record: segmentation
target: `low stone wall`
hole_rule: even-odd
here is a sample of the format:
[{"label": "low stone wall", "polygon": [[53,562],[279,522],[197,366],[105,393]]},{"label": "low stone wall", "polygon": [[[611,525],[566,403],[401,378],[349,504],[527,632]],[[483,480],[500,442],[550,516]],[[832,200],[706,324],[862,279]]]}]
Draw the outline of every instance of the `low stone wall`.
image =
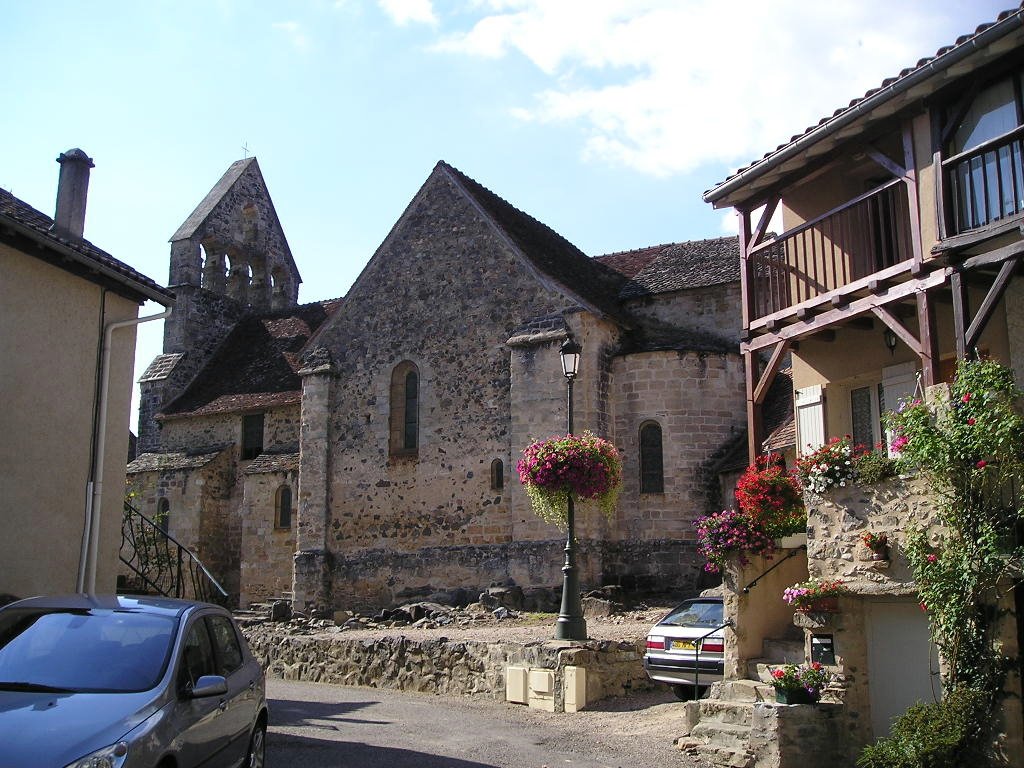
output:
[{"label": "low stone wall", "polygon": [[641,642],[591,641],[580,643],[553,641],[523,643],[442,638],[419,640],[400,635],[389,635],[372,638],[352,638],[335,634],[295,635],[261,626],[243,629],[254,654],[267,671],[268,677],[284,679],[457,695],[479,695],[498,700],[505,698],[505,668],[510,665],[555,670],[556,711],[562,711],[561,693],[565,666],[585,667],[587,702],[654,688],[642,667],[643,648]]},{"label": "low stone wall", "polygon": [[820,704],[813,706],[782,706],[758,703],[753,705],[749,748],[755,758],[757,768],[829,768],[846,763],[843,734],[845,726],[841,704]]}]

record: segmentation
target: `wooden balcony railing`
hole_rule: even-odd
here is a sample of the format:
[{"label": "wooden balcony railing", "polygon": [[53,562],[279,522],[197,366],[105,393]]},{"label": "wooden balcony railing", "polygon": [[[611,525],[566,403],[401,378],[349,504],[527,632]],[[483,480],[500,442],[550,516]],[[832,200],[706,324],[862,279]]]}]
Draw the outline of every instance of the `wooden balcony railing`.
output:
[{"label": "wooden balcony railing", "polygon": [[748,288],[752,305],[751,319],[763,318],[847,285],[854,281],[913,258],[908,199],[904,183],[898,178],[752,249]]},{"label": "wooden balcony railing", "polygon": [[1024,125],[942,162],[943,172],[951,212],[949,224],[953,227],[953,234],[960,234],[1013,215],[1024,209]]}]

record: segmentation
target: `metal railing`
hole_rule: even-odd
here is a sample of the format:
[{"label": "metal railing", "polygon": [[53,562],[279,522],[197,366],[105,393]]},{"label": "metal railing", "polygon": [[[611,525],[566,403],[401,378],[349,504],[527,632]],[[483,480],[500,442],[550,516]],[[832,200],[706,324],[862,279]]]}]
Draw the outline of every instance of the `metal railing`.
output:
[{"label": "metal railing", "polygon": [[787,561],[798,554],[802,551],[806,551],[808,545],[802,544],[790,552],[742,588],[742,593],[745,594],[749,593],[750,589],[758,585],[760,580]]},{"label": "metal railing", "polygon": [[[700,679],[700,653],[704,640],[715,633],[727,627],[733,627],[734,623],[730,618],[722,624],[709,631],[705,634],[695,640],[694,645],[695,658],[694,665],[694,672],[693,695],[694,700],[700,699],[700,695],[699,691],[700,687],[699,683]],[[722,640],[724,647],[724,636]]]},{"label": "metal railing", "polygon": [[1013,215],[1024,210],[1024,125],[969,150],[944,160],[942,164],[952,210],[951,221],[956,233],[962,233]]},{"label": "metal railing", "polygon": [[164,531],[159,525],[126,502],[122,523],[122,535],[119,555],[121,560],[134,574],[139,585],[147,592],[155,592],[164,596],[198,600],[226,605],[228,601],[228,594],[193,553]]},{"label": "metal railing", "polygon": [[751,249],[751,274],[752,319],[764,317],[791,307],[913,258],[908,197],[902,180],[895,179],[773,239]]}]

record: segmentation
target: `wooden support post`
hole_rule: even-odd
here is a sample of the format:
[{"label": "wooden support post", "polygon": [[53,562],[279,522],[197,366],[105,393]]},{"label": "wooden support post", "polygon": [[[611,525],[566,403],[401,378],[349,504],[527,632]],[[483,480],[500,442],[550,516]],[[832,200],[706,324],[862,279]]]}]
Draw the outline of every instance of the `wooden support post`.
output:
[{"label": "wooden support post", "polygon": [[954,330],[957,361],[967,359],[966,332],[970,313],[967,292],[962,273],[955,269],[950,276],[950,283],[952,291]]},{"label": "wooden support post", "polygon": [[922,383],[925,388],[934,385],[938,380],[939,351],[934,302],[927,291],[919,291],[916,297],[918,322],[920,339],[920,356],[922,372]]}]

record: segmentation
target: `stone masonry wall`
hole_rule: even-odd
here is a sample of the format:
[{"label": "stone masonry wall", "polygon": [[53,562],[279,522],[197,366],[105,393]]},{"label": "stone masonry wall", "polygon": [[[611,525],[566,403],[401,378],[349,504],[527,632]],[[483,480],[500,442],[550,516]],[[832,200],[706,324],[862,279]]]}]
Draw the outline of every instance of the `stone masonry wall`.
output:
[{"label": "stone masonry wall", "polygon": [[[294,518],[294,503],[298,493],[298,472],[270,472],[244,476],[244,495],[241,511],[240,605],[276,598],[291,592],[293,561],[296,545]],[[293,519],[291,526],[280,528],[275,526],[277,494],[282,485],[291,488],[293,504]]]},{"label": "stone masonry wall", "polygon": [[505,667],[512,665],[555,670],[556,711],[560,711],[562,685],[565,666],[585,667],[587,671],[587,702],[654,688],[641,664],[643,650],[640,643],[601,641],[573,644],[555,642],[531,643],[460,641],[443,637],[434,640],[416,641],[400,635],[358,640],[336,635],[297,636],[257,627],[244,630],[254,654],[266,669],[268,676],[291,680],[388,688],[428,693],[456,695],[478,695],[502,701],[505,695]]},{"label": "stone masonry wall", "polygon": [[[634,540],[674,538],[692,542],[696,538],[692,522],[699,516],[714,511],[711,507],[717,493],[717,477],[709,470],[713,460],[724,445],[745,429],[745,382],[740,355],[666,352],[653,352],[616,358],[613,365],[615,427],[614,438],[623,455],[624,484],[621,502],[613,529],[618,540]],[[662,428],[664,493],[639,494],[639,433],[642,423],[656,421]]]},{"label": "stone masonry wall", "polygon": [[[331,455],[328,548],[340,562],[357,562],[365,552],[391,551],[395,568],[386,580],[367,572],[361,581],[367,591],[392,593],[417,584],[443,581],[450,576],[450,561],[433,561],[421,569],[416,551],[431,547],[472,547],[509,543],[513,537],[508,495],[516,456],[509,432],[510,392],[509,353],[504,343],[528,318],[554,313],[574,303],[523,262],[440,170],[433,174],[327,324],[318,342],[328,348],[336,366],[329,433]],[[410,360],[419,371],[419,446],[415,456],[389,455],[390,383],[395,366]],[[491,488],[490,465],[498,458],[505,466],[505,489]],[[474,574],[472,586],[479,586],[485,574]],[[348,591],[349,586],[335,582],[336,589]]]},{"label": "stone masonry wall", "polygon": [[712,333],[723,339],[739,339],[742,326],[742,314],[737,310],[741,305],[740,283],[736,281],[703,288],[690,289],[676,292],[668,301],[665,296],[649,297],[629,302],[628,309],[640,317],[650,317],[665,323]]}]

